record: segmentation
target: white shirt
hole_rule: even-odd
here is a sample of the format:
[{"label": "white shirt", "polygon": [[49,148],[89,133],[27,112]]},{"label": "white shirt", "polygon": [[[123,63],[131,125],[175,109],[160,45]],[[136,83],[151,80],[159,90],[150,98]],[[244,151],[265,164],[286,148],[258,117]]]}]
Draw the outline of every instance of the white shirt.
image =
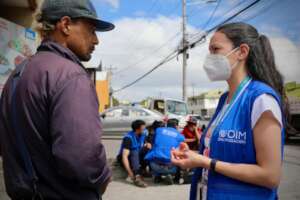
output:
[{"label": "white shirt", "polygon": [[[280,107],[278,103],[274,97],[270,95],[266,94],[263,94],[256,98],[254,102],[252,109],[251,118],[251,125],[252,129],[253,129],[264,112],[269,111],[273,114],[274,118],[278,121],[281,126],[282,127],[283,127],[282,120],[282,112]],[[207,187],[208,175],[208,171],[209,170],[203,169],[202,178],[200,186],[202,187],[202,200],[206,200],[207,198]],[[205,148],[210,148],[206,145],[209,145],[211,136],[205,138]],[[227,103],[226,105],[224,105],[219,114],[223,112],[227,109],[228,105]],[[215,123],[213,121],[212,125]],[[211,130],[212,132],[215,130]],[[198,196],[197,199],[199,199]]]},{"label": "white shirt", "polygon": [[282,121],[282,112],[278,103],[274,97],[270,95],[266,94],[261,94],[254,102],[251,117],[251,126],[253,130],[254,128],[261,116],[264,112],[268,111],[272,112],[272,113],[274,117],[279,123],[281,126],[282,127],[283,126]]}]

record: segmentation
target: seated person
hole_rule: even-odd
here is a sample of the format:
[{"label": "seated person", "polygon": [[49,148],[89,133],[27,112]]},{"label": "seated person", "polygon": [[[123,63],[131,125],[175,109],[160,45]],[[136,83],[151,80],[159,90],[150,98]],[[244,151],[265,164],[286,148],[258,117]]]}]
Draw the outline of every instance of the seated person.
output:
[{"label": "seated person", "polygon": [[117,159],[121,166],[123,166],[127,172],[129,177],[133,182],[136,186],[143,187],[147,187],[147,184],[143,180],[142,175],[146,169],[147,164],[144,158],[149,149],[151,149],[151,144],[146,141],[147,133],[145,127],[145,122],[141,120],[137,120],[132,123],[132,131],[128,132],[123,138],[121,146]]},{"label": "seated person", "polygon": [[156,129],[155,134],[154,140],[153,147],[150,151],[145,158],[150,164],[151,169],[154,176],[154,182],[158,183],[162,180],[162,176],[166,176],[165,181],[166,180],[168,184],[173,184],[173,177],[177,172],[177,168],[171,164],[171,150],[174,148],[178,148],[180,144],[184,141],[184,138],[177,129],[178,127],[178,119],[170,119],[167,123],[167,127],[161,127]]},{"label": "seated person", "polygon": [[197,120],[196,118],[191,116],[188,120],[186,125],[183,130],[182,133],[184,135],[185,139],[185,141],[188,145],[190,150],[193,150],[198,151],[199,147],[199,144],[202,131],[201,130],[198,126],[197,128]]},{"label": "seated person", "polygon": [[164,127],[165,127],[165,123],[163,121],[159,121],[155,120],[152,124],[149,130],[149,133],[147,138],[147,142],[151,143],[153,146],[155,136],[155,132],[157,128]]}]

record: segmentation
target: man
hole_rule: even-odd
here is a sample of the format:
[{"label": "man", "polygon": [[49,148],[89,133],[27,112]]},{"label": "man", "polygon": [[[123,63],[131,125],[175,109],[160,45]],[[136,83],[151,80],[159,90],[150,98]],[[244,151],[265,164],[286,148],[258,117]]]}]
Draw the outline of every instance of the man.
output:
[{"label": "man", "polygon": [[199,145],[201,134],[201,130],[197,125],[197,119],[194,117],[190,116],[187,122],[187,124],[184,128],[182,132],[185,138],[185,141],[188,145],[190,150],[193,150],[198,151],[199,149]]},{"label": "man", "polygon": [[149,130],[149,135],[148,133],[147,141],[152,145],[153,145],[155,137],[155,133],[158,128],[166,126],[164,125],[166,124],[162,121],[157,121],[156,119],[152,124]]},{"label": "man", "polygon": [[156,128],[153,148],[151,150],[146,156],[145,159],[149,161],[151,169],[154,175],[154,182],[157,183],[163,181],[161,176],[165,176],[167,184],[173,184],[173,179],[172,175],[177,174],[177,168],[171,164],[171,150],[174,148],[178,148],[181,143],[185,140],[184,138],[178,130],[178,123],[179,123],[177,119],[169,119],[167,123],[167,127]]},{"label": "man", "polygon": [[151,149],[151,145],[147,140],[146,142],[147,135],[145,131],[145,122],[141,120],[137,120],[132,123],[132,131],[128,132],[123,138],[121,146],[117,159],[121,166],[123,166],[128,174],[128,176],[133,182],[136,186],[144,188],[148,186],[143,180],[142,176],[146,170],[147,164],[144,160],[145,154]]},{"label": "man", "polygon": [[42,24],[41,29],[44,40],[37,50],[35,55],[17,67],[5,85],[0,104],[0,135],[6,191],[13,200],[24,199],[35,199],[42,198],[46,200],[70,199],[75,200],[98,200],[104,192],[111,178],[111,172],[108,166],[104,147],[101,142],[102,130],[98,112],[98,104],[95,89],[81,62],[90,60],[93,51],[98,42],[95,31],[108,31],[113,29],[114,25],[97,19],[96,11],[89,0],[44,0],[38,22]]}]

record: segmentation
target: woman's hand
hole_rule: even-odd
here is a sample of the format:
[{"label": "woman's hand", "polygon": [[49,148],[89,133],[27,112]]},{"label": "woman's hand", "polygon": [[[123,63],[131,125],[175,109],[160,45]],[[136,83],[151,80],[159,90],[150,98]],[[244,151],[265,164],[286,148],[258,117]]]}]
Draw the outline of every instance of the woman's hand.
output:
[{"label": "woman's hand", "polygon": [[174,165],[178,166],[183,169],[197,168],[198,167],[209,168],[211,159],[208,158],[197,153],[198,152],[191,151],[186,143],[181,143],[181,144],[178,150],[174,149],[171,152],[171,161]]}]

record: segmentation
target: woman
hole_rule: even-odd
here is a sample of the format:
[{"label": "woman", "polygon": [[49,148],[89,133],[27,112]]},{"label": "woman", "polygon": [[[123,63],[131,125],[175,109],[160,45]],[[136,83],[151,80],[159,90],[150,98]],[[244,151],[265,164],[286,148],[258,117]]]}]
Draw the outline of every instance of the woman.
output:
[{"label": "woman", "polygon": [[213,81],[226,80],[230,90],[221,96],[219,104],[206,132],[202,136],[201,141],[200,154],[190,151],[186,145],[182,144],[179,150],[172,150],[172,161],[175,165],[185,168],[196,168],[191,189],[191,200],[207,199],[212,200],[224,199],[229,200],[270,200],[277,199],[277,188],[280,181],[283,152],[283,144],[286,109],[284,94],[283,80],[275,65],[273,52],[268,37],[259,34],[255,28],[245,23],[231,23],[219,27],[210,42],[209,48],[210,52],[205,61],[204,68],[209,78]]}]

